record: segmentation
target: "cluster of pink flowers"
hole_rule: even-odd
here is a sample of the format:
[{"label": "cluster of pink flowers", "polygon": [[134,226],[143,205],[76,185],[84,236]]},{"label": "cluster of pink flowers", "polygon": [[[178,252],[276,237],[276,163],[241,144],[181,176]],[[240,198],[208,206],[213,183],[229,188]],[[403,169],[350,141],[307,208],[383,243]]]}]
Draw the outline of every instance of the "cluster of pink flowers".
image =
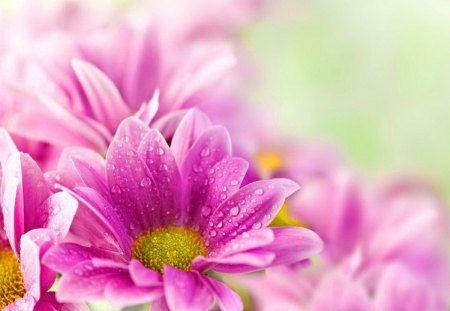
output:
[{"label": "cluster of pink flowers", "polygon": [[0,17],[0,307],[4,310],[89,310],[89,302],[105,299],[118,308],[150,303],[151,310],[244,310],[241,294],[247,295],[249,307],[258,310],[332,310],[345,311],[444,310],[448,305],[450,271],[443,243],[447,225],[445,205],[433,189],[415,179],[396,180],[380,187],[361,180],[331,147],[312,142],[284,141],[264,117],[237,94],[251,71],[236,43],[236,32],[259,12],[264,2],[256,0],[193,0],[147,1],[122,9],[92,7],[62,0],[47,10],[44,1],[23,1]]}]

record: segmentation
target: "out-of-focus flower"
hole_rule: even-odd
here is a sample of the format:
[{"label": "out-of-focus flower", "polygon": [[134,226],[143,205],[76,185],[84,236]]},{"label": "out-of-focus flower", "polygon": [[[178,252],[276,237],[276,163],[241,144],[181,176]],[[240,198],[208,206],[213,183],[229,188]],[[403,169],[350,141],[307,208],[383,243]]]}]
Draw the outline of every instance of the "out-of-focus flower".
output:
[{"label": "out-of-focus flower", "polygon": [[[119,20],[111,17],[93,21],[85,27],[76,27],[77,15],[70,12],[78,12],[82,7],[68,5],[60,12],[61,16],[70,15],[73,20],[61,17],[61,26],[52,28],[41,26],[41,19],[35,18],[22,23],[18,20],[6,25],[0,46],[0,80],[2,84],[2,102],[0,123],[10,131],[20,150],[30,152],[43,168],[54,167],[55,160],[63,147],[74,145],[92,148],[100,152],[104,152],[121,119],[137,112],[152,96],[156,90],[160,91],[160,108],[155,120],[165,117],[156,126],[172,135],[176,124],[182,116],[181,109],[209,104],[216,106],[212,98],[224,92],[229,70],[235,63],[235,57],[230,43],[223,40],[224,36],[218,35],[207,40],[200,35],[194,40],[181,40],[169,35],[156,17],[141,23],[132,18]],[[78,17],[82,20],[87,16],[82,14]],[[236,12],[243,8],[237,5]],[[34,122],[38,117],[42,122]]]},{"label": "out-of-focus flower", "polygon": [[222,310],[242,310],[240,297],[225,285],[206,273],[212,271],[223,273],[240,273],[260,270],[268,267],[299,262],[319,252],[323,244],[317,235],[308,229],[291,227],[267,228],[286,198],[296,189],[296,184],[286,179],[259,181],[240,187],[248,166],[247,161],[231,156],[231,146],[227,131],[222,126],[212,126],[206,116],[192,109],[183,119],[173,136],[170,148],[161,133],[134,118],[126,119],[120,126],[108,150],[105,163],[101,157],[80,149],[69,151],[59,165],[66,170],[51,173],[49,177],[59,187],[74,194],[81,204],[72,232],[74,243],[61,244],[51,249],[44,257],[45,264],[62,274],[57,294],[61,301],[82,301],[106,298],[120,307],[153,301],[152,310],[207,310],[213,306],[215,299]]},{"label": "out-of-focus flower", "polygon": [[[442,248],[445,224],[445,213],[441,202],[436,194],[420,183],[408,181],[400,181],[391,184],[383,190],[369,191],[363,194],[355,182],[347,178],[332,179],[334,187],[328,189],[326,198],[319,192],[300,193],[297,198],[297,210],[313,208],[315,202],[319,212],[318,218],[298,218],[307,225],[322,234],[325,242],[324,253],[320,258],[321,263],[310,269],[302,267],[293,267],[281,269],[274,269],[268,273],[267,277],[253,276],[243,280],[249,287],[255,298],[254,302],[259,310],[271,310],[271,306],[281,303],[286,306],[286,310],[357,310],[431,310],[445,310],[448,305],[449,271],[448,258]],[[302,214],[309,215],[308,211]]]},{"label": "out-of-focus flower", "polygon": [[64,305],[56,302],[53,293],[46,293],[55,281],[56,276],[54,272],[40,264],[40,259],[49,247],[62,240],[68,232],[78,205],[77,201],[69,195],[65,193],[52,194],[42,173],[35,162],[27,155],[17,151],[11,139],[4,129],[0,129],[0,142],[1,182],[0,203],[1,207],[0,218],[0,306],[1,310],[49,310],[49,306],[54,310],[60,310],[63,306],[69,310],[88,310],[82,305]]}]

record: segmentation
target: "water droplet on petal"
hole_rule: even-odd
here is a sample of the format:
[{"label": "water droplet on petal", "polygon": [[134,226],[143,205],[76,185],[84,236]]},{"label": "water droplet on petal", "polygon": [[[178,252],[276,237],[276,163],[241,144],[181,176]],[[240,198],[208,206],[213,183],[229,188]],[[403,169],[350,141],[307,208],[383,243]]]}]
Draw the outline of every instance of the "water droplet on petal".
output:
[{"label": "water droplet on petal", "polygon": [[261,188],[259,188],[255,190],[254,193],[258,195],[263,195],[264,194],[264,190]]},{"label": "water droplet on petal", "polygon": [[262,225],[262,223],[261,222],[257,222],[255,223],[254,223],[252,227],[254,228],[252,229],[261,229]]},{"label": "water droplet on petal", "polygon": [[234,186],[238,185],[239,181],[237,180],[231,180],[230,183],[230,185]]},{"label": "water droplet on petal", "polygon": [[161,147],[158,147],[157,150],[157,154],[160,155],[164,155],[165,152],[164,151]]},{"label": "water droplet on petal", "polygon": [[229,215],[236,216],[239,214],[240,210],[238,207],[234,207],[232,208],[231,208],[229,213],[231,214]]},{"label": "water droplet on petal", "polygon": [[209,216],[211,213],[211,208],[208,206],[206,206],[202,208],[202,215],[205,217]]},{"label": "water droplet on petal", "polygon": [[150,177],[144,177],[140,182],[140,186],[143,187],[145,187],[151,185],[151,181]]},{"label": "water droplet on petal", "polygon": [[203,149],[200,154],[202,158],[203,157],[208,157],[210,154],[210,149],[207,147]]}]

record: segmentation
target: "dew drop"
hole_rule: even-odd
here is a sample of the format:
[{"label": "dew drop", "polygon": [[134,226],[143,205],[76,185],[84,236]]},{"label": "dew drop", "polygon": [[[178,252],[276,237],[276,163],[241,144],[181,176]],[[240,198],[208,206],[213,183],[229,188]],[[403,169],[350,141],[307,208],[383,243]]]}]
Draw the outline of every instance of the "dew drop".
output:
[{"label": "dew drop", "polygon": [[140,182],[140,186],[143,187],[145,187],[151,185],[151,181],[150,177],[144,177]]},{"label": "dew drop", "polygon": [[209,216],[211,213],[211,208],[207,206],[206,206],[202,208],[202,215],[205,217]]},{"label": "dew drop", "polygon": [[262,223],[261,222],[257,222],[255,223],[254,223],[252,227],[254,228],[252,229],[261,229],[262,225]]},{"label": "dew drop", "polygon": [[261,188],[259,188],[255,190],[254,193],[258,195],[263,195],[264,194],[264,190]]},{"label": "dew drop", "polygon": [[232,208],[231,208],[229,213],[231,214],[229,215],[236,216],[238,215],[240,211],[238,207],[234,207]]},{"label": "dew drop", "polygon": [[207,147],[203,149],[200,154],[202,158],[203,157],[208,157],[210,154],[210,149]]},{"label": "dew drop", "polygon": [[234,186],[238,185],[239,181],[237,180],[231,180],[230,183],[230,185]]}]

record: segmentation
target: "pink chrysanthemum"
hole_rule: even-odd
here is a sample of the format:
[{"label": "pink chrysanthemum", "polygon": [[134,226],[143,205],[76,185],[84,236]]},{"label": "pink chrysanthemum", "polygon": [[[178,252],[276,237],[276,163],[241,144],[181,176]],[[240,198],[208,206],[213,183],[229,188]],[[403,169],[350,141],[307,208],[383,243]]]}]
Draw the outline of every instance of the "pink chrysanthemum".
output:
[{"label": "pink chrysanthemum", "polygon": [[1,189],[0,196],[2,209],[0,213],[0,306],[1,310],[60,310],[64,306],[65,310],[86,310],[83,305],[65,305],[57,302],[53,293],[46,293],[55,281],[56,273],[41,265],[40,259],[47,249],[64,238],[69,230],[74,215],[78,205],[77,201],[69,195],[65,193],[52,194],[38,166],[28,155],[17,152],[13,143],[4,129],[0,129],[0,169]]},{"label": "pink chrysanthemum", "polygon": [[229,273],[240,273],[260,270],[272,266],[299,262],[319,252],[323,244],[318,236],[308,229],[291,227],[267,228],[285,200],[297,187],[293,182],[281,179],[255,182],[239,188],[249,165],[245,160],[231,156],[231,147],[227,131],[222,126],[212,126],[204,115],[193,110],[182,120],[169,145],[160,133],[134,118],[126,119],[120,126],[108,150],[105,163],[101,157],[80,149],[67,151],[60,164],[64,171],[51,173],[51,179],[64,189],[73,193],[82,204],[75,220],[72,232],[73,243],[61,244],[51,249],[44,258],[45,264],[62,274],[57,294],[61,301],[77,302],[106,298],[121,307],[153,301],[152,310],[206,310],[212,307],[215,299],[222,310],[239,310],[243,308],[239,296],[225,285],[206,273],[210,271]]}]

